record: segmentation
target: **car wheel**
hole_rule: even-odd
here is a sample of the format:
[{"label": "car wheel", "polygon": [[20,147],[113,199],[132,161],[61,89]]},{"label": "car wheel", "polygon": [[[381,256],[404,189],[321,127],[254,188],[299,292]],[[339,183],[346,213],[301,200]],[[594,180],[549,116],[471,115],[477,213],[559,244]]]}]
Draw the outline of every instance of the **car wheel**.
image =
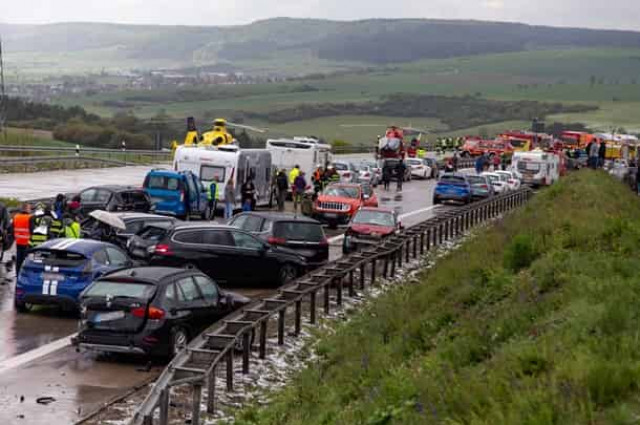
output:
[{"label": "car wheel", "polygon": [[283,285],[292,281],[297,278],[297,270],[295,266],[291,264],[284,264],[279,271],[279,285]]},{"label": "car wheel", "polygon": [[171,331],[171,345],[169,354],[170,354],[172,358],[174,357],[188,345],[189,338],[187,332],[182,328],[173,328]]},{"label": "car wheel", "polygon": [[19,301],[15,301],[14,304],[16,310],[20,313],[27,313],[32,309],[33,305],[31,304]]}]

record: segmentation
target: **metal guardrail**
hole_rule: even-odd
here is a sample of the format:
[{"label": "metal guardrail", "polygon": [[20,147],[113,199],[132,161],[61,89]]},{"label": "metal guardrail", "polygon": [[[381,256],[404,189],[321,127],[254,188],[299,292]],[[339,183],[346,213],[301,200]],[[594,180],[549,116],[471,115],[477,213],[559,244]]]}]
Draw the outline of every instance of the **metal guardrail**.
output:
[{"label": "metal guardrail", "polygon": [[[356,284],[361,289],[365,289],[368,274],[370,285],[375,285],[378,272],[384,278],[394,276],[397,268],[402,267],[403,262],[417,257],[479,224],[522,205],[530,198],[532,191],[528,187],[462,207],[425,221],[387,239],[379,245],[347,256],[318,269],[279,289],[277,295],[257,301],[229,315],[209,328],[197,337],[173,359],[160,376],[130,421],[130,425],[169,425],[170,388],[180,386],[192,386],[191,424],[199,425],[203,386],[207,388],[206,410],[209,414],[215,412],[215,393],[216,373],[219,368],[226,367],[226,389],[232,392],[234,384],[234,350],[241,344],[242,374],[250,373],[252,336],[259,333],[258,354],[260,359],[266,358],[267,328],[269,319],[277,315],[277,345],[283,345],[285,337],[285,320],[287,312],[293,309],[294,319],[294,336],[300,335],[303,311],[302,304],[306,297],[309,302],[308,323],[315,324],[317,320],[318,304],[318,294],[322,292],[323,309],[326,315],[330,312],[330,294],[334,290],[337,306],[342,305],[345,286],[349,296],[355,296]],[[159,408],[158,421],[154,421]]]},{"label": "metal guardrail", "polygon": [[123,161],[110,159],[81,156],[37,156],[35,157],[29,157],[7,158],[0,159],[0,166],[7,166],[26,165],[53,162],[68,161],[91,162],[120,166],[132,165],[132,162],[127,163]]},{"label": "metal guardrail", "polygon": [[[126,150],[101,148],[85,147],[81,146],[79,150],[80,152],[89,153],[112,154],[142,155],[153,156],[171,156],[173,152],[169,151],[148,150],[128,149]],[[25,152],[29,153],[36,152],[75,152],[78,150],[74,147],[48,146],[29,146],[7,145],[0,145],[0,152]]]}]

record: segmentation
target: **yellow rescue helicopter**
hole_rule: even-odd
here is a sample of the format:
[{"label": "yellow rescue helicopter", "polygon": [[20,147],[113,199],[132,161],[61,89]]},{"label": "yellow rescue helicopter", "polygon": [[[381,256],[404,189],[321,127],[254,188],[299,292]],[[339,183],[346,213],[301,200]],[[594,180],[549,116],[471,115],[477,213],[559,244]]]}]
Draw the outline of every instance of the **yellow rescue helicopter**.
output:
[{"label": "yellow rescue helicopter", "polygon": [[213,125],[211,130],[204,132],[201,136],[196,127],[194,117],[187,117],[187,132],[183,144],[186,146],[222,146],[234,143],[233,135],[228,131],[228,127],[240,128],[265,134],[266,130],[254,127],[231,122],[219,117],[213,121]]}]

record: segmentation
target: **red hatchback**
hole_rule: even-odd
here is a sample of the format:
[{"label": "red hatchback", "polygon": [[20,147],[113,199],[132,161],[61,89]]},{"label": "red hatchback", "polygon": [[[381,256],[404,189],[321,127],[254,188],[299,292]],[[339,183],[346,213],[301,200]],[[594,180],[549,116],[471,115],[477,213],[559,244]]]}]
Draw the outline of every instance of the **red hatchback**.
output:
[{"label": "red hatchback", "polygon": [[379,244],[381,240],[399,231],[402,227],[397,214],[394,210],[383,208],[377,208],[363,207],[353,217],[345,233],[343,244],[343,253],[346,254],[353,252],[364,246]]}]

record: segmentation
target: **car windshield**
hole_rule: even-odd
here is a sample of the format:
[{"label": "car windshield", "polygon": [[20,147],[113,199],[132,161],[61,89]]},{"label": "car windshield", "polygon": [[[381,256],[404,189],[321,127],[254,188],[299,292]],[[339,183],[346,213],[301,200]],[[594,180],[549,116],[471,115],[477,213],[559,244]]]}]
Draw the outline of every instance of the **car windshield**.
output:
[{"label": "car windshield", "polygon": [[289,240],[294,240],[314,242],[319,242],[323,240],[325,235],[321,225],[318,223],[302,222],[293,221],[289,222],[276,222],[274,225],[274,237],[283,238]]},{"label": "car windshield", "polygon": [[446,183],[457,184],[465,183],[465,178],[461,176],[451,175],[443,175],[440,180],[440,182]]},{"label": "car windshield", "polygon": [[540,170],[540,164],[536,162],[520,161],[518,163],[518,170],[523,171],[528,170],[532,171],[536,171]]},{"label": "car windshield", "polygon": [[89,287],[83,295],[85,297],[125,297],[146,300],[150,299],[155,294],[155,286],[153,285],[141,282],[133,282],[111,281],[106,280],[104,281],[98,281]]},{"label": "car windshield", "polygon": [[391,227],[395,225],[393,214],[388,212],[365,210],[361,210],[354,216],[353,222],[357,224],[368,224],[380,226]]},{"label": "car windshield", "polygon": [[355,199],[357,199],[360,195],[358,187],[334,186],[329,186],[324,190],[324,195],[330,196],[341,197],[345,197]]},{"label": "car windshield", "polygon": [[410,165],[423,165],[422,161],[418,159],[410,159],[406,162]]},{"label": "car windshield", "polygon": [[373,194],[373,190],[370,184],[364,184],[360,186],[362,187],[363,194],[371,196]]},{"label": "car windshield", "polygon": [[152,175],[148,177],[148,178],[144,186],[149,189],[177,190],[181,189],[181,182],[178,178],[164,176],[160,175]]},{"label": "car windshield", "polygon": [[343,163],[334,163],[333,166],[336,170],[343,171],[347,171],[349,168],[347,164]]},{"label": "car windshield", "polygon": [[40,263],[48,265],[71,267],[75,267],[84,263],[87,259],[87,257],[81,254],[62,250],[54,250],[40,249],[31,252],[27,258],[34,263]]},{"label": "car windshield", "polygon": [[496,175],[486,175],[486,176],[492,183],[500,181],[500,178]]}]

